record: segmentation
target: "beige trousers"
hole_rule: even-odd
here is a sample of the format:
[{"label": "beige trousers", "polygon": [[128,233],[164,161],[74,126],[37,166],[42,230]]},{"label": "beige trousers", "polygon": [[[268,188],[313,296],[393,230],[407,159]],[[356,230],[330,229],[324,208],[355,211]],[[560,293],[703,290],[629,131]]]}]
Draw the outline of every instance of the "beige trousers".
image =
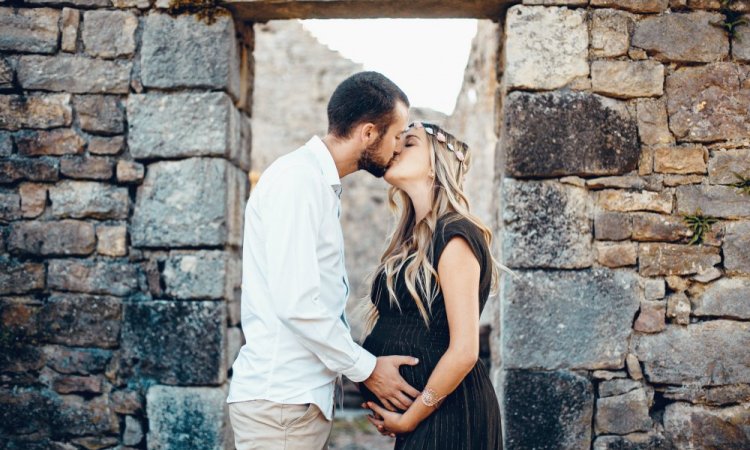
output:
[{"label": "beige trousers", "polygon": [[318,406],[312,403],[299,405],[291,404],[282,404],[264,400],[254,400],[249,401],[229,403],[230,418],[235,438],[235,445],[237,450],[318,450],[327,449],[332,429],[332,421],[327,420]]}]

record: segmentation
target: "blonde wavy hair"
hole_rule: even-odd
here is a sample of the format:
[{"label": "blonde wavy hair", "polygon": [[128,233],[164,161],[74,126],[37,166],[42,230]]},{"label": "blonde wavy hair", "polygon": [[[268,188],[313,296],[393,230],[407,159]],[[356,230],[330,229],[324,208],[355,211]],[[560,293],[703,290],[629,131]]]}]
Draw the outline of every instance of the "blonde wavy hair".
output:
[{"label": "blonde wavy hair", "polygon": [[[431,261],[433,239],[438,220],[447,214],[454,213],[443,225],[465,218],[481,230],[488,248],[492,248],[492,231],[471,213],[468,199],[463,190],[465,176],[471,164],[471,153],[468,146],[437,125],[425,122],[416,124],[433,130],[425,133],[431,150],[430,161],[434,174],[432,207],[425,217],[417,223],[415,211],[410,198],[405,191],[393,186],[388,191],[389,207],[398,219],[396,227],[389,237],[379,265],[370,277],[370,285],[384,271],[391,305],[402,309],[394,289],[395,280],[400,271],[404,270],[405,284],[425,323],[429,327],[432,304],[439,292],[439,276]],[[360,312],[365,318],[363,337],[369,334],[380,316],[372,298],[362,300]],[[492,279],[491,288],[493,293],[497,291],[499,276],[499,268],[511,272],[492,256]],[[463,162],[457,155],[457,151],[463,154]],[[420,297],[420,291],[427,294],[427,298]],[[408,128],[415,127],[413,122]]]}]

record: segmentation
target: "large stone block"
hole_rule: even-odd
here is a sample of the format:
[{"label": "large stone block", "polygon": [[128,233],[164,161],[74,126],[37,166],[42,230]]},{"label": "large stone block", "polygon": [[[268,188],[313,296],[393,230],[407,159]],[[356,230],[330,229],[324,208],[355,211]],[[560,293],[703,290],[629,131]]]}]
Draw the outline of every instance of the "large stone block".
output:
[{"label": "large stone block", "polygon": [[81,14],[80,10],[67,7],[62,8],[62,16],[60,25],[62,34],[61,41],[61,49],[66,52],[75,53],[77,45],[79,24],[80,25]]},{"label": "large stone block", "polygon": [[40,128],[44,129],[70,125],[72,121],[72,110],[70,104],[71,94],[32,94],[30,95],[0,95],[0,111],[4,111],[0,116],[0,128],[11,130],[17,130],[23,128]]},{"label": "large stone block", "polygon": [[600,57],[613,57],[626,55],[629,48],[630,35],[634,26],[635,16],[626,12],[613,9],[595,9],[592,14],[591,23],[591,52],[593,56]]},{"label": "large stone block", "polygon": [[108,260],[66,259],[54,259],[49,261],[47,278],[48,288],[57,290],[98,294],[107,294],[119,296],[126,296],[137,291],[143,280],[143,275],[136,265],[125,262]]},{"label": "large stone block", "polygon": [[606,242],[599,242],[595,244],[597,262],[603,266],[613,268],[619,267],[632,266],[637,263],[637,244],[628,242],[618,242],[614,243]]},{"label": "large stone block", "polygon": [[125,117],[125,111],[120,97],[107,95],[79,95],[74,98],[73,103],[80,122],[81,129],[88,131],[112,134],[122,133],[124,131]]},{"label": "large stone block", "polygon": [[26,3],[40,5],[40,4],[57,5],[64,4],[69,5],[67,4],[73,5],[77,7],[90,8],[98,7],[102,8],[106,8],[112,6],[111,0],[27,0]]},{"label": "large stone block", "polygon": [[67,218],[127,219],[130,201],[127,188],[118,187],[99,182],[64,180],[49,188],[49,196],[51,203],[51,212],[54,217]]},{"label": "large stone block", "polygon": [[60,173],[67,177],[74,178],[96,180],[107,180],[111,179],[114,171],[114,163],[109,159],[105,157],[93,156],[86,156],[84,157],[70,157],[62,158],[60,162]]},{"label": "large stone block", "polygon": [[723,278],[713,283],[702,293],[691,298],[692,308],[692,314],[696,316],[709,316],[742,319],[745,320],[750,319],[750,280],[741,278]]},{"label": "large stone block", "polygon": [[135,51],[135,32],[138,25],[138,17],[133,13],[126,11],[93,10],[84,12],[82,36],[85,52],[91,56],[105,58],[113,58],[132,55]]},{"label": "large stone block", "polygon": [[501,340],[503,363],[506,368],[542,368],[552,370],[561,368],[586,369],[623,368],[633,319],[639,307],[637,278],[630,272],[605,269],[593,269],[583,271],[523,272],[518,280],[507,277],[503,289],[501,304],[502,312]]},{"label": "large stone block", "polygon": [[59,32],[58,23],[60,16],[59,10],[48,8],[20,8],[0,7],[0,51],[43,53],[56,53],[58,46],[58,40]]},{"label": "large stone block", "polygon": [[236,151],[240,138],[239,115],[228,96],[220,92],[202,93],[156,94],[131,95],[128,100],[127,111],[129,130],[128,143],[133,158],[169,158],[189,156],[224,156]]},{"label": "large stone block", "polygon": [[166,296],[178,299],[224,299],[231,300],[234,296],[235,290],[239,290],[240,280],[231,275],[238,273],[238,268],[240,264],[239,258],[232,254],[222,251],[196,251],[194,252],[171,252],[165,263],[163,274]]},{"label": "large stone block", "polygon": [[729,51],[729,41],[725,32],[711,23],[723,23],[724,16],[717,13],[701,11],[694,12],[665,14],[645,17],[636,23],[632,39],[632,45],[645,50],[652,54],[654,58],[665,61],[694,62],[712,62],[720,60],[726,57]]},{"label": "large stone block", "polygon": [[19,294],[42,290],[45,286],[45,269],[44,264],[28,262],[20,262],[4,258],[0,258],[0,294]]},{"label": "large stone block", "polygon": [[657,432],[650,432],[646,433],[633,433],[622,436],[611,435],[597,436],[594,442],[593,450],[674,450],[674,446],[671,443],[664,435]]},{"label": "large stone block", "polygon": [[0,391],[0,402],[3,406],[0,410],[0,430],[4,435],[27,434],[38,432],[44,432],[48,430],[54,413],[54,408],[58,405],[56,401],[59,397],[52,391],[34,388],[2,387]]},{"label": "large stone block", "polygon": [[195,15],[182,15],[175,17],[166,14],[152,13],[144,18],[141,57],[141,77],[143,85],[147,87],[166,88],[191,87],[206,89],[222,89],[228,92],[235,98],[239,98],[240,82],[239,54],[232,17],[228,15],[218,16],[216,22],[210,25],[201,20]]},{"label": "large stone block", "polygon": [[676,147],[663,146],[656,148],[654,152],[654,171],[658,173],[687,174],[704,174],[707,170],[707,165],[708,153],[704,146],[697,145],[690,145],[686,146]]},{"label": "large stone block", "polygon": [[664,397],[671,400],[675,400],[686,401],[691,403],[715,406],[727,405],[750,402],[750,385],[746,384],[734,384],[730,385],[711,387],[698,387],[694,385],[688,386],[668,386],[664,393]]},{"label": "large stone block", "polygon": [[152,386],[148,391],[146,398],[149,427],[147,441],[149,450],[189,448],[211,450],[221,450],[225,448],[225,425],[228,421],[225,400],[226,394],[222,388],[191,387]]},{"label": "large stone block", "polygon": [[667,104],[670,128],[679,141],[711,142],[721,140],[743,139],[750,136],[750,115],[746,114],[750,106],[750,84],[740,81],[747,78],[750,69],[731,63],[722,62],[694,67],[681,67],[666,77]]},{"label": "large stone block", "polygon": [[677,207],[677,212],[681,214],[695,214],[699,208],[704,215],[730,219],[737,219],[750,217],[750,202],[747,195],[743,195],[740,190],[733,187],[726,186],[687,185],[677,187],[676,191]]},{"label": "large stone block", "polygon": [[60,128],[48,131],[44,130],[38,131],[33,131],[27,130],[17,133],[15,137],[19,154],[25,156],[34,156],[47,155],[58,156],[70,154],[80,154],[84,152],[85,141],[75,129]]},{"label": "large stone block", "polygon": [[[87,399],[77,395],[62,395],[52,415],[50,426],[53,436],[63,437],[67,435],[82,436],[119,432],[119,422],[117,416],[112,409],[107,395],[97,396],[92,399]],[[110,441],[109,445],[114,444]]]},{"label": "large stone block", "polygon": [[666,406],[664,417],[664,432],[678,449],[746,449],[750,447],[750,402],[725,408],[715,408],[678,402]]},{"label": "large stone block", "polygon": [[649,60],[641,61],[614,61],[598,60],[592,62],[591,69],[592,90],[597,93],[618,98],[629,98],[662,96],[663,90],[665,69],[661,63]]},{"label": "large stone block", "polygon": [[47,185],[43,183],[22,183],[19,187],[19,192],[21,196],[21,212],[25,218],[34,218],[39,216],[43,213],[46,206],[47,198]]},{"label": "large stone block", "polygon": [[655,99],[649,98],[647,99],[639,99],[637,102],[637,115],[639,135],[643,144],[650,145],[669,144],[674,141],[668,126],[668,117],[666,107],[666,103],[663,98]]},{"label": "large stone block", "polygon": [[528,268],[535,267],[575,268],[588,267],[592,265],[594,257],[591,243],[590,204],[587,193],[584,189],[566,185],[551,181],[518,181],[506,178],[503,183],[503,222],[505,226],[503,232],[503,257],[506,264],[512,267]]},{"label": "large stone block", "polygon": [[649,413],[648,399],[645,390],[641,388],[637,388],[626,393],[597,399],[596,406],[595,428],[596,434],[625,434],[640,431],[647,431],[651,429],[652,423]]},{"label": "large stone block", "polygon": [[721,262],[719,248],[702,245],[698,246],[660,243],[644,243],[639,246],[639,271],[642,276],[687,275],[705,272]]},{"label": "large stone block", "polygon": [[[241,171],[223,159],[213,158],[192,158],[186,160],[157,162],[148,166],[146,178],[138,189],[136,205],[132,220],[131,236],[133,245],[140,247],[165,247],[232,244],[238,243],[242,218],[242,214],[228,214],[232,207],[242,208],[240,200],[234,205],[227,204],[233,199],[230,191],[240,189],[244,194],[246,179]],[[237,198],[245,199],[244,195]]]},{"label": "large stone block", "polygon": [[562,87],[580,77],[585,77],[589,75],[588,53],[589,37],[585,11],[557,7],[523,6],[519,5],[509,9],[507,14],[504,52],[505,56],[505,81],[509,88],[540,89],[554,89]]},{"label": "large stone block", "polygon": [[100,225],[96,227],[97,241],[97,253],[109,256],[122,256],[127,255],[127,227],[123,225],[114,225],[112,226]]},{"label": "large stone block", "polygon": [[732,150],[714,151],[709,158],[708,169],[709,180],[710,184],[733,184],[740,181],[736,174],[750,176],[750,149],[730,149]]},{"label": "large stone block", "polygon": [[591,6],[602,6],[625,9],[635,12],[644,13],[657,13],[662,12],[668,8],[669,4],[669,0],[591,0]]},{"label": "large stone block", "polygon": [[76,220],[64,220],[51,222],[28,221],[13,223],[10,228],[10,232],[8,240],[8,250],[12,253],[46,256],[51,255],[87,255],[94,251],[96,244],[96,239],[93,224]]},{"label": "large stone block", "polygon": [[12,133],[3,131],[0,134],[0,157],[7,157],[11,155],[13,151],[13,137]]},{"label": "large stone block", "polygon": [[632,239],[638,241],[673,242],[692,235],[692,231],[685,223],[682,218],[671,215],[648,213],[640,213],[632,215]]},{"label": "large stone block", "polygon": [[[43,349],[46,359],[46,364],[51,368],[57,372],[65,374],[73,374],[88,375],[94,373],[102,373],[106,368],[109,361],[112,356],[112,351],[98,348],[74,348],[57,345],[45,345]],[[116,328],[119,330],[119,323]]]},{"label": "large stone block", "polygon": [[56,181],[59,177],[59,165],[58,161],[52,158],[15,158],[0,159],[0,183],[13,183],[20,180],[43,181]]},{"label": "large stone block", "polygon": [[606,210],[623,212],[644,211],[650,211],[668,214],[672,212],[673,200],[671,192],[655,192],[649,191],[635,192],[629,191],[608,189],[601,191],[597,194],[597,202],[599,206]]},{"label": "large stone block", "polygon": [[504,107],[505,115],[502,143],[507,154],[506,170],[509,175],[515,177],[554,177],[562,175],[615,175],[629,172],[636,169],[640,152],[637,124],[634,113],[624,102],[584,92],[559,91],[551,93],[538,94],[522,92],[512,92],[506,98]]},{"label": "large stone block", "polygon": [[631,343],[633,351],[644,366],[644,372],[649,382],[682,385],[692,383],[700,385],[719,385],[750,382],[750,354],[746,350],[750,345],[750,323],[724,320],[715,320],[682,326],[678,325],[668,325],[665,331],[655,334],[634,334]]},{"label": "large stone block", "polygon": [[747,26],[747,22],[750,22],[750,15],[747,14],[742,17],[746,22],[745,26],[740,26],[735,28],[736,36],[732,41],[732,55],[733,59],[744,62],[750,62],[750,27]]},{"label": "large stone block", "polygon": [[594,221],[594,236],[597,240],[616,241],[621,241],[630,238],[633,231],[633,222],[631,215],[620,212],[599,211],[595,214]]},{"label": "large stone block", "polygon": [[[0,190],[0,223],[16,220],[22,217],[21,200],[21,196],[14,190]],[[0,248],[4,248],[3,244]]]},{"label": "large stone block", "polygon": [[504,449],[566,449],[573,450],[589,448],[591,441],[591,424],[593,412],[594,392],[591,382],[585,377],[571,372],[562,371],[550,372],[537,372],[512,370],[505,372],[503,383],[504,397],[503,405]]},{"label": "large stone block", "polygon": [[[150,301],[152,302],[125,303],[121,346],[122,350],[122,359],[120,363],[120,371],[123,376],[138,376],[153,379],[160,383],[174,385],[221,385],[226,380],[225,352],[226,342],[225,331],[226,315],[225,303],[206,301],[191,302],[175,301]],[[196,348],[195,342],[201,342],[200,346]]]},{"label": "large stone block", "polygon": [[742,222],[733,222],[726,225],[726,229],[725,242],[723,246],[724,256],[724,265],[728,273],[746,275],[750,275],[750,252],[747,251],[750,249],[750,221],[744,221]]},{"label": "large stone block", "polygon": [[14,70],[6,59],[0,58],[0,89],[9,89],[13,87]]},{"label": "large stone block", "polygon": [[113,93],[128,94],[130,74],[133,65],[131,61],[119,60],[112,61],[65,54],[54,56],[43,56],[31,55],[21,56],[18,63],[17,75],[19,83],[24,89],[56,91],[62,91],[70,93]]},{"label": "large stone block", "polygon": [[39,316],[40,328],[47,342],[72,346],[110,348],[118,346],[119,335],[121,327],[122,313],[121,299],[115,297],[94,295],[57,293],[50,296],[43,306]]}]

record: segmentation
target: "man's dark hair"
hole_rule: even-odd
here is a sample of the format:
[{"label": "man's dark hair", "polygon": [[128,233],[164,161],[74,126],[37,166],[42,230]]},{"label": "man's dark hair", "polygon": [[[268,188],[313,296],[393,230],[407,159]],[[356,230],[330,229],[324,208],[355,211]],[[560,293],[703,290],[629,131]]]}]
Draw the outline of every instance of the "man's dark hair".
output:
[{"label": "man's dark hair", "polygon": [[353,128],[362,123],[373,123],[381,136],[386,132],[394,117],[394,112],[398,101],[402,102],[409,108],[409,102],[405,93],[394,83],[382,74],[370,71],[355,74],[341,82],[335,90],[330,99],[327,108],[329,126],[328,133],[340,138],[349,137]]}]

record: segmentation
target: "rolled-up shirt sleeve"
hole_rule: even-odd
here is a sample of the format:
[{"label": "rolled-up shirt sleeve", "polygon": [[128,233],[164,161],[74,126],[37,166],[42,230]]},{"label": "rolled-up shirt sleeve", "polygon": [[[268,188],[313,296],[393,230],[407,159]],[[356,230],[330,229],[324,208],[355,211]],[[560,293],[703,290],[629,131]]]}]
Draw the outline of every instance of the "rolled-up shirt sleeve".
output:
[{"label": "rolled-up shirt sleeve", "polygon": [[347,327],[334,309],[334,305],[340,304],[340,299],[321,298],[321,281],[317,250],[318,240],[326,204],[324,188],[316,174],[307,168],[299,167],[289,169],[275,180],[268,196],[264,200],[261,215],[266,242],[268,284],[270,288],[275,312],[282,323],[295,335],[299,342],[318,357],[326,367],[335,372],[343,374],[355,382],[367,380],[374,369],[377,358],[354,342]]}]

